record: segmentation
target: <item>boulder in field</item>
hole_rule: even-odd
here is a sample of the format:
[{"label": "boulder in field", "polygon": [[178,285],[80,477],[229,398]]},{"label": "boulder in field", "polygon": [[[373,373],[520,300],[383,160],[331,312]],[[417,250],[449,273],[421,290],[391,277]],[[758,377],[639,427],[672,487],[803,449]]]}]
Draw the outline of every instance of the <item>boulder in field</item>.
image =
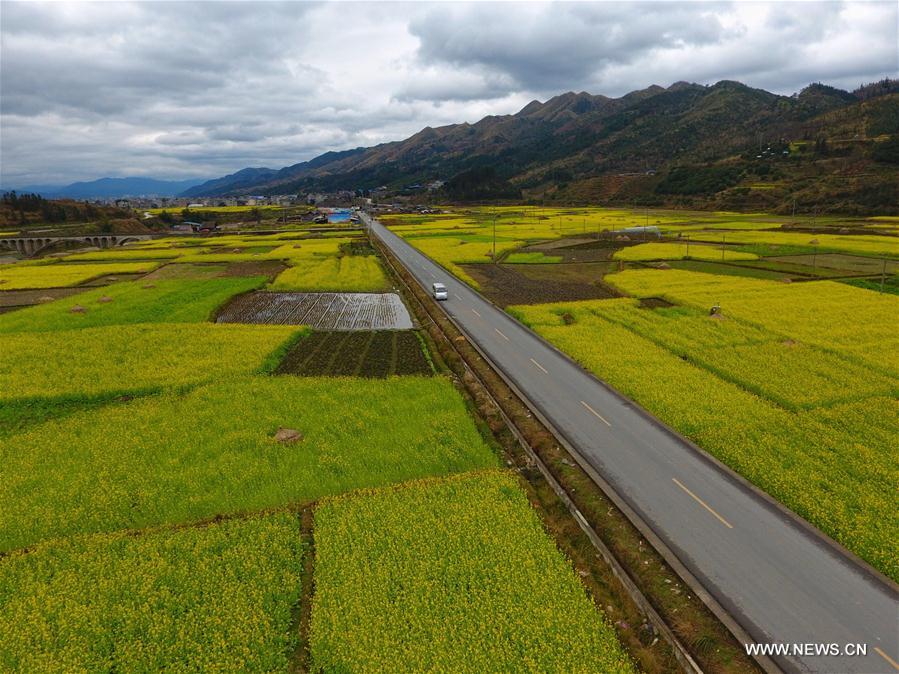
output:
[{"label": "boulder in field", "polygon": [[304,436],[297,430],[288,428],[280,427],[274,436],[274,440],[283,444],[291,444],[303,440]]}]

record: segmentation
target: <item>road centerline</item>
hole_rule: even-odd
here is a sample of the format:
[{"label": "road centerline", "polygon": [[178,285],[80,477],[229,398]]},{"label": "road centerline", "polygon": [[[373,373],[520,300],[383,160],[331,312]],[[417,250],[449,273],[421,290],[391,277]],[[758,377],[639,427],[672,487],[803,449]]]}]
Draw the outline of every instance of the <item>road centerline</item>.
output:
[{"label": "road centerline", "polygon": [[476,310],[472,308],[471,310],[476,316],[481,317],[481,314]]},{"label": "road centerline", "polygon": [[539,369],[545,374],[548,374],[548,371],[539,363],[533,358],[530,358],[530,361]]},{"label": "road centerline", "polygon": [[676,484],[709,512],[713,515],[728,528],[732,529],[733,527],[730,523],[700,498],[685,486],[676,478],[672,478],[673,482]]},{"label": "road centerline", "polygon": [[510,341],[508,337],[501,331],[497,328],[494,328],[494,331],[507,341]]},{"label": "road centerline", "polygon": [[611,423],[608,421],[601,415],[591,406],[589,404],[582,400],[581,403],[586,409],[608,426],[611,427]]},{"label": "road centerline", "polygon": [[899,663],[898,663],[881,649],[878,646],[873,649],[883,658],[897,671],[899,671]]}]

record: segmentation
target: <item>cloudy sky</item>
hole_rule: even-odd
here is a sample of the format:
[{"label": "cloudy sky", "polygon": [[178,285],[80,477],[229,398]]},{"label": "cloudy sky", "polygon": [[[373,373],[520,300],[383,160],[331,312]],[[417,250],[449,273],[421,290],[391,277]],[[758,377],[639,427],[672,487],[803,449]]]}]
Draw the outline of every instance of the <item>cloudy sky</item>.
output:
[{"label": "cloudy sky", "polygon": [[728,78],[787,95],[816,80],[846,89],[898,73],[897,2],[610,2],[549,4],[537,3],[369,3],[165,2],[24,3],[0,0],[0,182],[5,188],[116,176],[140,175],[163,178],[216,177],[247,166],[282,167],[328,151],[400,139],[422,128],[516,112],[528,102],[571,90],[616,96],[653,84],[667,86],[681,79],[706,84]]}]

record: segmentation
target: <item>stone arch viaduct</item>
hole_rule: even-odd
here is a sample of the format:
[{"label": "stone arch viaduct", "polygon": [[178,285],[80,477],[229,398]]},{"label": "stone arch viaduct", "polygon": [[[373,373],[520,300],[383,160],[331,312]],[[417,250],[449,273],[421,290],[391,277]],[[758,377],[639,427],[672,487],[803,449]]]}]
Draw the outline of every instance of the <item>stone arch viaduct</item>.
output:
[{"label": "stone arch viaduct", "polygon": [[152,238],[152,235],[92,235],[69,237],[8,237],[0,238],[0,248],[4,248],[28,257],[34,256],[48,248],[67,242],[79,243],[100,248],[110,248],[128,243]]}]

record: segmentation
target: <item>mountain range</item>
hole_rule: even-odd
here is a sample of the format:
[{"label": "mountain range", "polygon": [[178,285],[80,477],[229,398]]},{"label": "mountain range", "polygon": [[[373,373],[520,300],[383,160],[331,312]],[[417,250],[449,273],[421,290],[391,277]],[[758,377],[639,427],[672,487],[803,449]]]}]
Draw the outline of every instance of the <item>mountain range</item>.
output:
[{"label": "mountain range", "polygon": [[653,86],[616,98],[571,91],[542,102],[532,101],[516,114],[486,117],[479,121],[424,129],[405,140],[326,154],[281,169],[249,168],[184,190],[183,197],[204,197],[241,194],[281,194],[316,191],[389,189],[414,193],[420,186],[437,180],[445,182],[440,197],[457,201],[504,198],[572,202],[691,205],[718,207],[812,208],[826,196],[829,208],[860,211],[893,207],[899,202],[895,179],[899,153],[899,80],[886,80],[849,92],[814,83],[793,96],[782,96],[732,81],[722,81],[710,86],[680,82],[668,87]]},{"label": "mountain range", "polygon": [[144,196],[149,197],[170,197],[175,196],[199,184],[204,183],[204,179],[195,179],[175,181],[138,177],[114,178],[106,177],[88,182],[77,182],[67,185],[44,185],[26,186],[17,191],[21,193],[35,193],[47,198],[91,199],[96,198],[116,198]]}]

